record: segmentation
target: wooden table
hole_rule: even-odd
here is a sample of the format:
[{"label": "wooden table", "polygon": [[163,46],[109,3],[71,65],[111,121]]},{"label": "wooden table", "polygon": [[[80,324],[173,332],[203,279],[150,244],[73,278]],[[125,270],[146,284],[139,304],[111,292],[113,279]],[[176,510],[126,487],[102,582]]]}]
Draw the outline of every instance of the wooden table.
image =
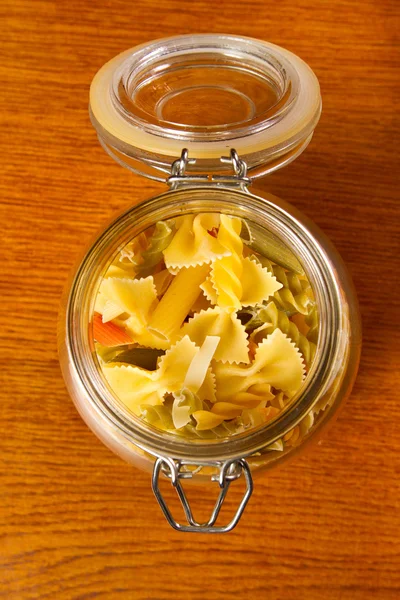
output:
[{"label": "wooden table", "polygon": [[[1,63],[2,143],[1,214],[3,250],[1,265],[1,401],[0,598],[57,600],[98,598],[223,600],[227,599],[344,600],[391,599],[400,598],[400,524],[399,281],[399,197],[395,177],[399,128],[394,109],[399,94],[394,45],[398,3],[394,0],[332,0],[268,3],[258,0],[239,3],[138,0],[130,3],[112,0],[106,2],[5,0],[1,5],[3,57]],[[181,33],[223,31],[268,39],[297,53],[312,66],[320,80],[324,105],[323,115],[309,149],[293,164],[266,179],[261,186],[290,201],[313,217],[334,241],[353,274],[361,305],[364,333],[363,358],[354,392],[335,426],[315,451],[256,481],[255,493],[237,530],[225,536],[198,536],[173,532],[166,523],[151,493],[149,476],[126,465],[99,442],[80,419],[64,387],[57,360],[56,329],[59,300],[68,272],[88,239],[120,209],[163,189],[116,166],[101,149],[88,119],[88,90],[92,76],[104,62],[125,48],[159,37]],[[239,497],[235,491],[229,501],[232,509]],[[206,499],[198,499],[205,510]]]}]

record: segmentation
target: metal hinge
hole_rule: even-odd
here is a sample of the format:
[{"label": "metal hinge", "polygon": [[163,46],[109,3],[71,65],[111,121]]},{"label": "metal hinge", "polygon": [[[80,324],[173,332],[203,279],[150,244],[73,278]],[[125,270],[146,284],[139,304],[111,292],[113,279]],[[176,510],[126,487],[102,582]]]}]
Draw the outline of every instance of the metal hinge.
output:
[{"label": "metal hinge", "polygon": [[186,184],[191,186],[208,184],[225,186],[246,187],[252,182],[247,175],[247,165],[238,155],[235,149],[230,149],[230,157],[220,157],[221,163],[232,165],[234,175],[202,175],[186,174],[187,166],[196,164],[196,159],[188,158],[188,151],[185,147],[181,153],[181,157],[173,162],[171,168],[171,174],[167,180],[167,184],[174,188]]},{"label": "metal hinge", "polygon": [[[195,463],[189,463],[165,457],[159,457],[155,463],[153,472],[152,485],[153,491],[169,524],[178,531],[208,533],[222,533],[230,531],[237,525],[253,490],[253,484],[249,464],[243,459],[228,461],[218,465],[219,472],[211,477],[211,481],[218,483],[221,489],[210,518],[206,523],[200,523],[196,521],[181,483],[182,479],[192,479],[203,466]],[[246,490],[232,520],[224,526],[216,526],[215,524],[228,491],[231,482],[241,477],[243,474],[246,484]],[[173,486],[176,490],[187,520],[187,524],[180,524],[174,518],[163,497],[159,488],[159,481],[160,473],[170,479]],[[193,470],[188,470],[188,467],[198,467]]]}]

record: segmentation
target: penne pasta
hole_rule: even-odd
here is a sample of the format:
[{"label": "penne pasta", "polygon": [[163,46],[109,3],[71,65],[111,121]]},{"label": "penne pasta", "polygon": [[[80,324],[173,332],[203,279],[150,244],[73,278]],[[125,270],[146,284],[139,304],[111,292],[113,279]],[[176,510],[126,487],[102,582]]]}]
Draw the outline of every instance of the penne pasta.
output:
[{"label": "penne pasta", "polygon": [[181,269],[174,279],[159,303],[153,314],[148,326],[149,331],[162,338],[172,340],[177,334],[183,322],[197,298],[201,294],[200,286],[205,280],[210,268],[206,265],[202,266],[185,268]]}]

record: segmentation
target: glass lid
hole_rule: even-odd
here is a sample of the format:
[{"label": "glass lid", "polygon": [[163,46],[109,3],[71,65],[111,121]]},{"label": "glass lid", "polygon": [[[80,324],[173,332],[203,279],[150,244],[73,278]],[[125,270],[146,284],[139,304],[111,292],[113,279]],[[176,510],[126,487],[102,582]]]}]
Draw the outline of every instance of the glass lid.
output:
[{"label": "glass lid", "polygon": [[290,162],[307,146],[320,115],[321,103],[318,81],[311,69],[297,56],[276,45],[246,37],[202,34],[166,38],[129,49],[112,59],[98,71],[92,82],[90,93],[90,114],[102,145],[118,162],[131,169],[155,179],[164,181],[170,172],[172,162],[180,156],[183,148],[188,148],[190,158],[197,160],[191,167],[192,172],[225,173],[230,167],[221,163],[220,158],[229,154],[230,148],[235,148],[240,158],[246,162],[251,177],[260,176]]}]

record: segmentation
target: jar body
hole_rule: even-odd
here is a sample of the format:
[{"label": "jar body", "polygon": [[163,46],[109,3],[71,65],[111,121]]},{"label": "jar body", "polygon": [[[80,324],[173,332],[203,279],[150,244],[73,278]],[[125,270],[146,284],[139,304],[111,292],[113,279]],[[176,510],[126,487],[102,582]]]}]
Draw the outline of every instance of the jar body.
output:
[{"label": "jar body", "polygon": [[[128,462],[142,469],[151,471],[156,457],[169,457],[202,466],[198,478],[208,477],[214,466],[230,459],[245,458],[254,472],[273,466],[294,455],[308,445],[334,417],[351,389],[355,378],[360,352],[361,336],[357,302],[348,273],[336,251],[320,230],[294,207],[272,196],[260,196],[250,193],[245,189],[239,190],[209,186],[176,189],[132,208],[115,220],[95,242],[85,256],[66,295],[61,312],[59,338],[61,367],[69,391],[82,418],[98,437],[114,452]],[[243,434],[229,442],[217,440],[213,443],[178,443],[160,432],[152,431],[130,417],[112,400],[94,359],[93,343],[88,330],[96,293],[102,276],[118,250],[134,237],[159,220],[199,211],[226,213],[262,224],[284,241],[298,257],[316,293],[321,328],[315,361],[303,387],[288,413],[276,422],[248,435]]]}]

